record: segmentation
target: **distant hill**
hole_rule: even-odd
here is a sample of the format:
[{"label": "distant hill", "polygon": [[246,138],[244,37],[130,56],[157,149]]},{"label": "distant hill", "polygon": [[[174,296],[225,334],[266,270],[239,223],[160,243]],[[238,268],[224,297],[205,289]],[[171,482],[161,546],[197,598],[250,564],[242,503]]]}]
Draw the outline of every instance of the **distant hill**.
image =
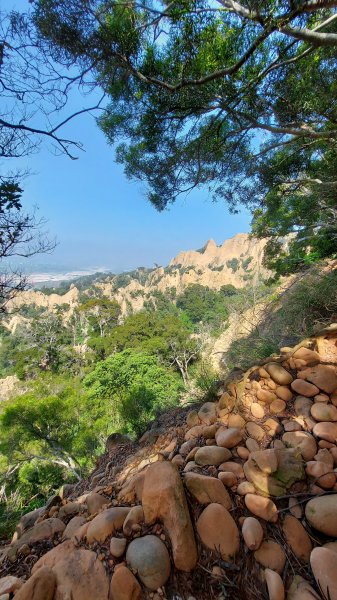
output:
[{"label": "distant hill", "polygon": [[241,289],[257,278],[267,278],[271,274],[262,266],[265,241],[252,238],[247,234],[238,234],[217,246],[213,240],[209,240],[204,247],[198,250],[181,251],[166,267],[159,267],[151,269],[143,267],[116,275],[108,275],[101,273],[97,273],[61,283],[58,288],[26,291],[16,298],[10,305],[10,310],[25,305],[33,304],[51,309],[60,305],[69,304],[70,310],[80,302],[80,297],[87,295],[101,295],[111,298],[115,298],[120,304],[124,314],[131,310],[141,310],[148,301],[156,301],[157,294],[169,294],[172,299],[183,291],[188,285],[197,283],[213,289],[219,289],[224,285],[229,284]]},{"label": "distant hill", "polygon": [[124,312],[130,304],[135,311],[141,309],[146,301],[150,299],[154,292],[170,293],[173,298],[175,294],[180,294],[188,285],[198,283],[213,289],[219,289],[224,285],[230,284],[238,288],[243,288],[252,280],[260,277],[266,279],[272,274],[262,266],[265,241],[252,238],[247,234],[238,234],[224,242],[218,247],[213,240],[209,240],[201,250],[190,250],[180,252],[167,266],[154,269],[139,269],[110,278],[98,285],[105,295],[113,295],[121,305]]}]

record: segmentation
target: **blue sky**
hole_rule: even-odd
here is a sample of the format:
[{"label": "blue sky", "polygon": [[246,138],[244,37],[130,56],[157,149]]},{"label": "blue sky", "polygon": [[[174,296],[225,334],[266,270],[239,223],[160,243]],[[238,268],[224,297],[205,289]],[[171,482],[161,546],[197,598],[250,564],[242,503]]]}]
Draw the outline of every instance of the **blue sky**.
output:
[{"label": "blue sky", "polygon": [[[245,209],[239,215],[230,215],[223,202],[213,203],[206,190],[193,192],[186,198],[182,198],[163,213],[158,213],[146,199],[146,190],[141,184],[127,180],[122,167],[114,163],[114,153],[91,116],[86,114],[77,118],[62,133],[83,142],[85,152],[78,152],[79,160],[73,161],[65,156],[55,156],[47,142],[42,145],[39,152],[23,159],[16,166],[13,160],[10,167],[28,168],[31,174],[24,182],[24,201],[27,208],[37,204],[39,215],[47,219],[50,235],[57,237],[58,245],[52,255],[44,256],[34,260],[34,266],[60,265],[64,268],[104,267],[117,271],[143,266],[151,267],[154,263],[165,264],[181,250],[201,247],[210,237],[219,243],[236,233],[249,231],[250,215]],[[76,110],[83,107],[85,100],[77,93],[71,101]],[[29,6],[25,0],[14,0],[12,4],[19,8]]]}]

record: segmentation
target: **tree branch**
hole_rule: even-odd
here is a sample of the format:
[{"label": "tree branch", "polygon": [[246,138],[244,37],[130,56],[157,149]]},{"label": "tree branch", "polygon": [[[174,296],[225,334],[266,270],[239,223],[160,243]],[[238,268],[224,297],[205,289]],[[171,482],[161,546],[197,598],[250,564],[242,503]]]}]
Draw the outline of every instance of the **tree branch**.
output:
[{"label": "tree branch", "polygon": [[171,92],[176,92],[185,87],[200,86],[210,82],[216,79],[222,78],[226,76],[235,74],[247,61],[252,56],[255,51],[269,36],[271,32],[269,31],[265,31],[259,36],[258,36],[251,46],[235,64],[231,66],[214,72],[199,79],[184,80],[176,84],[171,84],[162,80],[144,75],[144,74],[134,67],[126,57],[119,56],[120,60],[124,63],[125,67],[132,72],[134,76],[145,83],[151,83],[157,86],[165,89]]},{"label": "tree branch", "polygon": [[320,9],[324,9],[333,8],[337,7],[337,0],[307,0],[300,8],[301,13],[307,13],[314,12]]},{"label": "tree branch", "polygon": [[225,10],[236,14],[246,19],[257,21],[261,23],[261,17],[256,11],[252,11],[244,7],[236,1],[232,0],[217,0],[217,2],[221,4]]},{"label": "tree branch", "polygon": [[278,30],[286,35],[296,38],[301,41],[309,43],[315,46],[333,47],[337,46],[337,34],[331,33],[321,33],[311,30],[305,28],[291,27],[282,27]]}]

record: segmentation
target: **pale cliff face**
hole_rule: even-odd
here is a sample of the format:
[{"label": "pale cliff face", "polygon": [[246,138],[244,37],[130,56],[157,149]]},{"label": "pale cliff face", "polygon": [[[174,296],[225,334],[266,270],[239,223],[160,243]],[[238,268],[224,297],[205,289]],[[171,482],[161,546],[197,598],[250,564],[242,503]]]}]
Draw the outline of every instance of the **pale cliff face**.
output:
[{"label": "pale cliff face", "polygon": [[[222,285],[231,284],[238,288],[245,287],[251,279],[266,278],[271,275],[262,265],[263,253],[265,245],[265,241],[252,238],[247,234],[238,234],[218,245],[210,239],[201,251],[190,250],[181,252],[173,259],[166,268],[160,267],[148,273],[144,284],[140,283],[136,277],[131,277],[127,286],[121,287],[116,291],[112,291],[117,277],[109,277],[103,282],[95,285],[104,296],[116,299],[121,305],[123,314],[127,314],[130,309],[137,311],[141,310],[145,302],[151,300],[154,291],[167,292],[174,287],[178,296],[188,285],[197,283],[215,289],[220,289]],[[76,287],[72,287],[65,295],[52,294],[48,296],[36,291],[28,291],[21,294],[11,302],[11,310],[26,304],[32,304],[52,310],[63,304],[69,304],[69,313],[79,304],[79,292]]]},{"label": "pale cliff face", "polygon": [[52,311],[64,304],[68,304],[71,309],[78,304],[79,296],[79,292],[76,287],[72,287],[66,294],[62,295],[54,294],[46,295],[39,291],[32,290],[28,290],[19,294],[9,303],[8,307],[10,311],[13,311],[21,306],[26,305],[34,304],[38,307],[46,308]]},{"label": "pale cliff face", "polygon": [[[231,284],[238,288],[245,287],[250,279],[267,278],[272,274],[264,268],[262,264],[265,241],[252,238],[247,234],[238,234],[218,246],[213,240],[209,240],[201,252],[193,250],[180,252],[169,264],[168,268],[161,267],[153,270],[149,275],[145,284],[141,285],[138,281],[132,280],[125,288],[120,288],[115,296],[116,300],[121,303],[123,312],[127,312],[127,305],[131,305],[133,310],[140,310],[154,291],[166,292],[175,287],[177,295],[181,293],[188,285],[197,283],[215,289],[220,289],[222,285]],[[104,291],[107,295],[111,295],[111,286],[106,285]]]},{"label": "pale cliff face", "polygon": [[252,257],[252,261],[251,266],[261,265],[262,258],[265,245],[265,241],[254,238],[250,238],[248,234],[238,234],[233,237],[224,241],[222,245],[217,246],[213,240],[209,240],[202,251],[191,251],[181,252],[170,262],[170,266],[179,265],[183,267],[192,266],[196,266],[201,267],[226,265],[231,259]]}]

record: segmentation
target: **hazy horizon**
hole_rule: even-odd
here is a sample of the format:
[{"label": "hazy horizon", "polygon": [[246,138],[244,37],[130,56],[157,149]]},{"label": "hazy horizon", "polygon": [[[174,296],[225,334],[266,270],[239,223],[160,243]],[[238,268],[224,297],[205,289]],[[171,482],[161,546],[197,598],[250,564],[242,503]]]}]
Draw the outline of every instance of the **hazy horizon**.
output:
[{"label": "hazy horizon", "polygon": [[[160,264],[156,262],[150,265],[138,264],[125,269],[114,268],[110,265],[95,265],[89,264],[80,266],[75,263],[71,263],[65,264],[55,259],[55,262],[44,262],[45,255],[40,258],[35,257],[29,261],[23,262],[12,266],[30,276],[31,282],[35,287],[46,282],[57,282],[71,280],[80,277],[97,273],[104,273],[117,275],[119,273],[131,271],[137,268],[156,268],[161,266],[165,267],[180,251],[196,250],[199,248],[181,248],[175,255],[170,257],[168,261]],[[222,240],[216,244],[220,245],[226,240]]]}]

